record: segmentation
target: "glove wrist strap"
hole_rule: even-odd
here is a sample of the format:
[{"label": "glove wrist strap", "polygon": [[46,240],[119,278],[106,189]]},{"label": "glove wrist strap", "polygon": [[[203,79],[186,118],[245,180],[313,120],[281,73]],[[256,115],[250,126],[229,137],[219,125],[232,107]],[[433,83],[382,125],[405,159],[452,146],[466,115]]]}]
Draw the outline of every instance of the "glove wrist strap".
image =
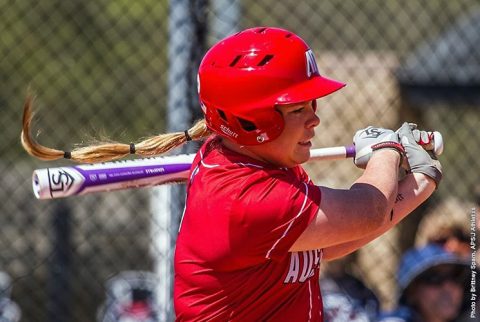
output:
[{"label": "glove wrist strap", "polygon": [[403,165],[403,161],[406,157],[406,154],[405,149],[400,143],[393,141],[384,141],[386,142],[381,142],[373,145],[371,146],[372,152],[378,150],[387,148],[396,150],[400,155],[400,161],[399,165]]}]

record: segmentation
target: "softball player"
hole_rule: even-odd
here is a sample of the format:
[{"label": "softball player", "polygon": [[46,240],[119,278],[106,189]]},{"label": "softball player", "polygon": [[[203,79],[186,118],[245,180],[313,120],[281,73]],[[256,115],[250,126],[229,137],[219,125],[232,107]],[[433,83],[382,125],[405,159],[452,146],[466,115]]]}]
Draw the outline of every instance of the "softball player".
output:
[{"label": "softball player", "polygon": [[[208,51],[200,64],[198,78],[199,97],[205,119],[183,133],[160,135],[135,144],[109,144],[87,147],[68,152],[45,148],[33,141],[29,134],[29,106],[32,102],[27,100],[22,141],[28,152],[40,158],[49,160],[64,157],[83,162],[93,162],[111,160],[133,153],[142,155],[161,154],[189,140],[208,138],[199,151],[192,165],[184,213],[178,236],[175,255],[174,303],[178,321],[322,321],[322,303],[318,281],[320,261],[341,257],[359,248],[387,231],[430,196],[441,179],[441,166],[415,142],[413,125],[406,123],[396,132],[387,129],[370,127],[358,131],[354,137],[356,152],[355,164],[365,170],[349,189],[334,189],[316,186],[300,165],[308,160],[315,127],[321,122],[316,114],[317,99],[341,89],[345,84],[320,76],[312,50],[300,37],[289,31],[277,28],[251,28],[221,40]],[[410,172],[402,181],[398,182],[400,164],[408,164]]]},{"label": "softball player", "polygon": [[[387,230],[427,198],[435,188],[435,179],[440,180],[440,172],[430,157],[411,140],[413,146],[399,144],[400,136],[412,139],[411,127],[406,123],[398,133],[389,130],[370,127],[356,133],[354,140],[357,151],[356,165],[366,168],[364,173],[349,190],[336,190],[314,185],[300,165],[308,159],[315,127],[321,122],[316,114],[316,100],[343,87],[342,83],[320,76],[312,51],[302,39],[289,31],[273,28],[254,28],[239,33],[221,41],[208,51],[199,68],[199,95],[208,128],[218,135],[207,140],[193,162],[184,215],[177,241],[175,260],[175,306],[178,321],[203,320],[214,321],[322,321],[322,303],[318,284],[320,260],[337,258],[355,250]],[[398,170],[406,148],[412,165],[422,168],[398,184]],[[391,214],[398,193],[403,197]],[[372,145],[375,152],[363,155]]]}]

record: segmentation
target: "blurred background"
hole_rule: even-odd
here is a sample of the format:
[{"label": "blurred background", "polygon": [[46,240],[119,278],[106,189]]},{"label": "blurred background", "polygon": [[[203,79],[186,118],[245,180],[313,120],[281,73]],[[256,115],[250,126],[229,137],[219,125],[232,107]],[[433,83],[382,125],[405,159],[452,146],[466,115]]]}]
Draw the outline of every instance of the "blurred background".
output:
[{"label": "blurred background", "polygon": [[[69,0],[0,0],[0,172],[0,298],[9,299],[9,321],[115,321],[126,298],[155,298],[151,309],[160,321],[172,321],[174,316],[171,298],[172,258],[184,197],[182,185],[101,193],[46,201],[36,200],[32,192],[31,175],[34,169],[72,164],[66,161],[48,163],[33,159],[23,151],[19,141],[23,101],[29,89],[36,96],[34,130],[40,144],[70,151],[75,144],[86,144],[96,139],[113,139],[128,143],[153,134],[187,129],[201,115],[196,96],[196,69],[207,48],[225,36],[247,27],[268,25],[290,29],[307,41],[315,53],[321,74],[348,83],[345,89],[318,101],[321,124],[318,128],[315,147],[350,145],[355,130],[371,125],[398,128],[406,120],[418,123],[422,129],[441,131],[445,141],[445,151],[441,158],[444,169],[444,180],[434,195],[412,215],[393,230],[356,253],[344,262],[347,270],[364,281],[377,295],[386,310],[395,302],[395,275],[399,257],[406,248],[422,242],[441,225],[455,223],[469,230],[473,213],[479,206],[480,140],[480,6],[478,0],[389,0],[267,1],[237,0],[136,0]],[[306,168],[317,184],[346,189],[361,174],[349,160],[309,163]],[[194,152],[199,146],[191,144],[173,153]]]}]

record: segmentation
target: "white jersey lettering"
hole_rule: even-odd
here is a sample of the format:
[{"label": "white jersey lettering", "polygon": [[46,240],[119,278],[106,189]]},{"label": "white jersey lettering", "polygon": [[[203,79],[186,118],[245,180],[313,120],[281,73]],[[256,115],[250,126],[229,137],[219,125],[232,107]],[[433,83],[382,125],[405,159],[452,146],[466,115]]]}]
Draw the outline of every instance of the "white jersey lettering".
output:
[{"label": "white jersey lettering", "polygon": [[316,272],[319,267],[321,257],[320,250],[309,250],[311,251],[294,252],[290,253],[290,264],[288,272],[284,280],[284,283],[294,283],[298,282],[302,283],[314,276]]},{"label": "white jersey lettering", "polygon": [[299,256],[298,252],[292,252],[290,258],[290,267],[287,275],[284,281],[284,283],[293,283],[297,281],[300,268],[299,260]]}]

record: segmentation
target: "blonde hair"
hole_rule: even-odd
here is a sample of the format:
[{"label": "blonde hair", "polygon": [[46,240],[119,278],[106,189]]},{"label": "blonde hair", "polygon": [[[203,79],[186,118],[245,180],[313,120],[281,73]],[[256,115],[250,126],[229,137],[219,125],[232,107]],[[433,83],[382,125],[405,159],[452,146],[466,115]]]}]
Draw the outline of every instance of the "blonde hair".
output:
[{"label": "blonde hair", "polygon": [[23,114],[21,140],[23,148],[31,155],[39,159],[49,161],[64,158],[70,159],[79,163],[95,163],[120,159],[132,154],[143,156],[150,156],[163,154],[177,147],[190,140],[199,140],[208,137],[211,133],[206,126],[204,118],[197,122],[189,129],[183,132],[168,133],[150,137],[137,143],[132,143],[128,144],[115,142],[101,143],[93,145],[75,148],[71,152],[58,150],[41,145],[35,141],[31,134],[31,126],[33,115],[32,109],[33,103],[33,97],[29,94],[26,98],[23,109]]}]

